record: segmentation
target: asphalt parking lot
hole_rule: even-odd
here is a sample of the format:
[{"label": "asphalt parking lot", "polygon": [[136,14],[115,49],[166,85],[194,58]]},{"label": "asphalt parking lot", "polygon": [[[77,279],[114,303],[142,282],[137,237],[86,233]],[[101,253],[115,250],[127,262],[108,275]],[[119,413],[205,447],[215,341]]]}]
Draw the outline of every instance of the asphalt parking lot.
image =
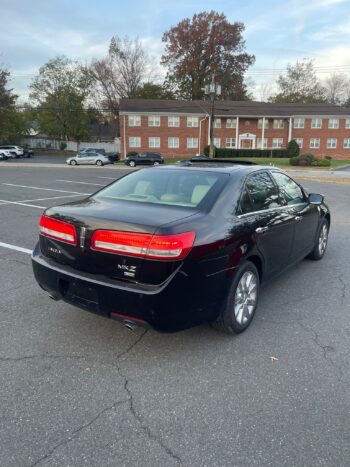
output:
[{"label": "asphalt parking lot", "polygon": [[259,307],[253,323],[245,333],[234,337],[221,334],[206,325],[175,334],[160,334],[151,330],[130,332],[119,323],[98,317],[61,302],[53,302],[37,285],[31,272],[30,255],[38,235],[38,220],[44,208],[80,198],[102,187],[125,172],[116,168],[46,168],[26,167],[12,163],[0,169],[0,421],[0,467],[38,466],[348,466],[350,457],[350,293],[350,186],[310,181],[301,182],[311,191],[324,193],[331,208],[332,222],[328,250],[322,262],[304,261],[263,288]]}]

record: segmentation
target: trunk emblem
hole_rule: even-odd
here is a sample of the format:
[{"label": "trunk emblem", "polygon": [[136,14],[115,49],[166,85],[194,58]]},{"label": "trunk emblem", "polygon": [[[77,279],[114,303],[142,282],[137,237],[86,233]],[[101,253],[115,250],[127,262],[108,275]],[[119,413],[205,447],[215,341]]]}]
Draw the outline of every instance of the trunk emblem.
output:
[{"label": "trunk emblem", "polygon": [[136,266],[132,266],[117,264],[119,270],[122,270],[124,275],[127,276],[131,277],[135,277],[136,271]]},{"label": "trunk emblem", "polygon": [[87,229],[84,227],[81,228],[80,237],[80,242],[79,244],[81,249],[84,249],[85,244],[86,234]]}]

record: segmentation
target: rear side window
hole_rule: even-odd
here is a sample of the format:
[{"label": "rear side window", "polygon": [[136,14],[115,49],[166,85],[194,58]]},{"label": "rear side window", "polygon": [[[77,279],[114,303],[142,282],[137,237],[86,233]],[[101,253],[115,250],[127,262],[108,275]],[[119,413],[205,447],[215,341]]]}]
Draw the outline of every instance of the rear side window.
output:
[{"label": "rear side window", "polygon": [[278,189],[270,176],[267,172],[260,172],[248,176],[246,182],[244,190],[242,193],[240,201],[240,213],[243,214],[279,207],[281,204],[278,193]]},{"label": "rear side window", "polygon": [[288,205],[303,203],[305,199],[303,192],[299,185],[296,184],[291,178],[284,174],[279,172],[272,172],[273,177],[275,180],[279,188],[283,203],[283,204]]},{"label": "rear side window", "polygon": [[167,170],[142,170],[126,176],[99,192],[95,197],[138,202],[145,202],[155,204],[160,204],[174,206],[179,206],[192,208],[197,207],[219,182],[222,174],[214,174],[206,172],[202,172]]}]

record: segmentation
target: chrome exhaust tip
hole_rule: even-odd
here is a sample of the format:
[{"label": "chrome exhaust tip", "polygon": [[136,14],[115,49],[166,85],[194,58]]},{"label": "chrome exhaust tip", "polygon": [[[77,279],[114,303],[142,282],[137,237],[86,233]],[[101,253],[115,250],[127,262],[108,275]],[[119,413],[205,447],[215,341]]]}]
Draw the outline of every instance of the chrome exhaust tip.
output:
[{"label": "chrome exhaust tip", "polygon": [[137,325],[133,322],[128,320],[124,320],[123,323],[125,327],[131,331],[133,331],[139,327],[138,325]]}]

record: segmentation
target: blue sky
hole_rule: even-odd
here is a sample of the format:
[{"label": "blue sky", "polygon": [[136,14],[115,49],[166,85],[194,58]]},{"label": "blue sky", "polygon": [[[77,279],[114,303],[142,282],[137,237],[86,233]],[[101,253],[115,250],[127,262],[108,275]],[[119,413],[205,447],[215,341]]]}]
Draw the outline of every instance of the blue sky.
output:
[{"label": "blue sky", "polygon": [[191,17],[195,12],[214,10],[225,14],[230,22],[240,21],[245,24],[246,50],[256,56],[256,62],[248,74],[249,81],[255,89],[256,98],[260,98],[265,86],[269,88],[278,73],[287,63],[306,58],[313,58],[321,79],[332,71],[343,71],[350,76],[350,0],[248,0],[244,1],[224,0],[209,1],[205,0],[134,0],[129,2],[116,0],[83,1],[79,0],[0,0],[0,14],[2,26],[0,32],[0,60],[13,74],[12,86],[24,99],[27,93],[27,87],[40,66],[54,56],[62,54],[89,62],[93,58],[99,58],[106,54],[110,38],[115,34],[122,36],[139,37],[154,60],[154,76],[159,79],[164,71],[158,64],[163,48],[161,39],[163,32],[186,17]]}]

